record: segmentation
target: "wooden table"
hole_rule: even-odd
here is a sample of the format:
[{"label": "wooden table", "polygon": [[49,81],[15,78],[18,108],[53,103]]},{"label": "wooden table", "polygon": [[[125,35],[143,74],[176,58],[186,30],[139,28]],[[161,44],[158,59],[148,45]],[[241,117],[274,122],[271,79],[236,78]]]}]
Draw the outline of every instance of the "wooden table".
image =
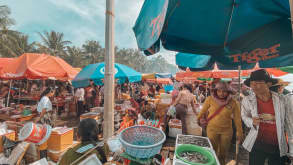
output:
[{"label": "wooden table", "polygon": [[8,121],[12,121],[19,122],[28,121],[32,119],[37,115],[35,114],[33,114],[28,116],[24,116],[14,117],[16,118],[9,116],[11,115],[5,114],[0,114],[0,120]]},{"label": "wooden table", "polygon": [[29,105],[33,105],[37,104],[38,101],[32,97],[28,96],[16,97],[18,96],[14,97],[14,100],[18,103],[19,101],[20,104]]}]

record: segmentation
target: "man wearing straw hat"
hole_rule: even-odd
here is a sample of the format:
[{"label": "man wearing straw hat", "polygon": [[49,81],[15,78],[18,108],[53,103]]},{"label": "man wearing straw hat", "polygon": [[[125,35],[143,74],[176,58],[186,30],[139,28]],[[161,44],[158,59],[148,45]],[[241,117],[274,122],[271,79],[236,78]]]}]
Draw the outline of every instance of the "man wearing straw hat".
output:
[{"label": "man wearing straw hat", "polygon": [[[249,165],[263,165],[266,159],[268,159],[268,165],[285,165],[286,155],[293,156],[293,118],[292,103],[283,95],[270,91],[270,87],[277,84],[277,80],[272,78],[264,68],[251,73],[250,78],[245,80],[244,84],[253,89],[250,95],[243,97],[241,113],[242,119],[246,125],[250,129],[249,133],[243,143],[243,147],[250,152],[249,155]],[[286,141],[286,132],[289,140],[289,145]],[[288,144],[290,149],[288,154]]]},{"label": "man wearing straw hat", "polygon": [[276,84],[271,87],[270,88],[271,91],[281,94],[286,94],[290,93],[284,88],[290,84],[289,82],[286,82],[281,79],[278,79],[278,80],[277,84]]}]

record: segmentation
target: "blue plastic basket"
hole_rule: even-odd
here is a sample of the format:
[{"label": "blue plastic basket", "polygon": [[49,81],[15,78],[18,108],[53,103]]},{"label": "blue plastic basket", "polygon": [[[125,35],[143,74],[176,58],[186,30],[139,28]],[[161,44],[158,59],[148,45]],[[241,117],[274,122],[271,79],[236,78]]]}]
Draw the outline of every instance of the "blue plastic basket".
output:
[{"label": "blue plastic basket", "polygon": [[126,153],[134,157],[139,158],[149,158],[159,153],[165,140],[166,140],[166,137],[163,131],[159,129],[153,127],[147,126],[134,126],[125,129],[120,133],[119,138],[123,147],[124,147]]}]

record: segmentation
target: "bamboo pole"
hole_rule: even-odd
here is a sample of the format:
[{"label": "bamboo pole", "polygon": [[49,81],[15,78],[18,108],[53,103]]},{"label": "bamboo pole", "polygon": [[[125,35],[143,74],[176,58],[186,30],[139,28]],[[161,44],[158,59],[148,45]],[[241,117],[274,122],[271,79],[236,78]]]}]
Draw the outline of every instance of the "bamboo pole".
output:
[{"label": "bamboo pole", "polygon": [[115,60],[114,50],[115,46],[114,41],[114,0],[106,0],[106,17],[105,38],[105,46],[106,50],[105,61],[105,88],[104,97],[105,95],[104,104],[104,124],[103,135],[104,139],[107,139],[111,137],[114,133],[114,58]]}]

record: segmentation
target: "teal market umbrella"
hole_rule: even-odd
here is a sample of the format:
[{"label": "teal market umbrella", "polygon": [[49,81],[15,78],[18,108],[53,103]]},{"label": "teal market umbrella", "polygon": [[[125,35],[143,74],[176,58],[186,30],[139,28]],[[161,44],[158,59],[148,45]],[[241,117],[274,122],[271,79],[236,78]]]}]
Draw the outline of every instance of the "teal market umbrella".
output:
[{"label": "teal market umbrella", "polygon": [[[97,63],[95,64],[90,64],[88,65],[80,71],[78,75],[76,76],[72,82],[72,85],[76,88],[89,86],[91,80],[95,82],[95,84],[102,85],[105,74],[105,64],[103,63]],[[133,82],[137,82],[141,81],[142,77],[141,73],[140,73],[129,67],[121,64],[116,63],[114,64],[115,70],[115,79],[118,79],[119,84],[123,83],[127,81],[131,83]]]},{"label": "teal market umbrella", "polygon": [[[192,71],[200,71],[213,70],[216,64],[217,66],[220,70],[237,70],[238,66],[228,60],[224,60],[219,57],[211,56],[207,55],[203,55],[184,53],[177,53],[176,56],[176,64],[179,68],[184,70],[188,68]],[[290,70],[293,71],[292,67],[281,67],[282,66],[292,65],[293,61],[293,54],[291,57],[286,60],[282,60],[282,58],[270,59],[258,62],[258,66],[261,68],[272,68],[277,67],[286,72],[290,72]],[[242,70],[246,70],[255,68],[256,67],[256,63],[243,63],[240,65]]]},{"label": "teal market umbrella", "polygon": [[293,73],[293,66],[288,66],[286,67],[281,67],[280,70],[285,71],[283,72]]},{"label": "teal market umbrella", "polygon": [[165,49],[169,50],[197,55],[200,54],[214,56],[218,62],[223,64],[223,66],[228,64],[236,69],[240,64],[245,69],[252,68],[256,62],[264,61],[262,68],[287,66],[293,62],[292,56],[293,48],[292,34],[290,18],[290,9],[288,0],[235,0],[221,1],[207,0],[203,1],[189,0],[145,0],[145,1],[133,29],[137,40],[138,47],[148,55],[154,54],[160,51],[161,44]]}]

